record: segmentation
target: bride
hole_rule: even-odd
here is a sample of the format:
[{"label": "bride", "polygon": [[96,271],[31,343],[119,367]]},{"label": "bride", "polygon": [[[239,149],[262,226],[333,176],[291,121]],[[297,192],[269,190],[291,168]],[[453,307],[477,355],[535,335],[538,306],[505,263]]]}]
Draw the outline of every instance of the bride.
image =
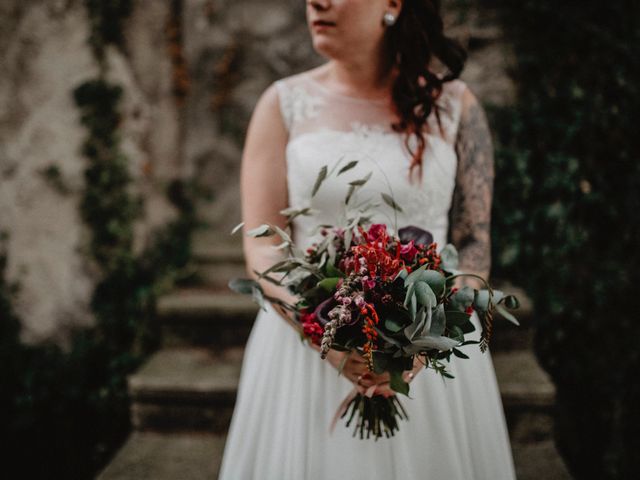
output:
[{"label": "bride", "polygon": [[[457,78],[466,59],[463,50],[443,35],[439,0],[308,0],[306,11],[313,47],[329,61],[321,66],[274,82],[259,99],[248,128],[241,167],[242,212],[246,230],[267,222],[285,227],[286,218],[278,212],[288,207],[313,208],[314,216],[297,216],[292,225],[293,238],[302,249],[314,242],[313,226],[336,223],[349,181],[371,173],[370,181],[358,191],[360,200],[379,198],[381,192],[391,192],[403,211],[398,214],[398,226],[414,225],[430,231],[440,248],[450,241],[459,249],[460,269],[488,278],[490,263],[490,215],[494,175],[491,139],[483,109],[465,83]],[[405,372],[405,379],[411,382],[411,398],[402,398],[410,420],[402,423],[395,437],[374,442],[356,438],[339,422],[332,434],[328,429],[338,405],[353,388],[362,390],[375,384],[377,393],[390,393],[388,375],[371,375],[361,356],[331,350],[327,360],[321,360],[318,351],[300,339],[295,322],[280,308],[270,304],[258,314],[246,347],[236,405],[226,443],[220,474],[222,480],[263,479],[457,479],[502,480],[515,478],[504,414],[489,351],[482,353],[473,345],[465,350],[470,360],[452,359],[448,368],[455,378],[446,382],[417,362],[414,370]],[[252,238],[245,235],[243,242],[248,273],[264,270],[275,262],[275,237]],[[338,178],[327,179],[313,198],[311,194],[319,169],[343,159],[358,160],[358,166]],[[293,303],[290,293],[264,282],[265,293]],[[387,223],[389,212],[382,206],[373,221]],[[474,312],[472,320],[476,328],[473,339],[479,338],[480,321]],[[432,69],[437,59],[444,74]],[[337,370],[344,359],[342,374]]]}]

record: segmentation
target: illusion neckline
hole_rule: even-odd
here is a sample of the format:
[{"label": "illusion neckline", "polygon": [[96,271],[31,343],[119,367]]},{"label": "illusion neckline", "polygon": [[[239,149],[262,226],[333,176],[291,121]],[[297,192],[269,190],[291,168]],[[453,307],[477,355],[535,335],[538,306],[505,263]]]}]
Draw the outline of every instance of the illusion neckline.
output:
[{"label": "illusion neckline", "polygon": [[380,105],[385,105],[389,102],[389,98],[371,99],[361,97],[357,97],[337,92],[329,88],[321,83],[315,79],[308,73],[306,73],[306,77],[308,81],[327,94],[343,99],[356,102],[362,103],[366,103]]}]

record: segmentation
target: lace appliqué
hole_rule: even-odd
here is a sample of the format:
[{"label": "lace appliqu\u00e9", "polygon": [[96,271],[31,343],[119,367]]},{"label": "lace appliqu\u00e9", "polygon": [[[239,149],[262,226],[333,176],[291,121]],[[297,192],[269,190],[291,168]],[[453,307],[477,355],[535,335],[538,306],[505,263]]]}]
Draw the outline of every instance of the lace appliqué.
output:
[{"label": "lace appliqu\u00e9", "polygon": [[303,87],[299,85],[287,89],[287,94],[282,97],[282,105],[283,115],[288,129],[297,122],[317,116],[320,110],[326,103],[322,97],[309,94],[309,92]]}]

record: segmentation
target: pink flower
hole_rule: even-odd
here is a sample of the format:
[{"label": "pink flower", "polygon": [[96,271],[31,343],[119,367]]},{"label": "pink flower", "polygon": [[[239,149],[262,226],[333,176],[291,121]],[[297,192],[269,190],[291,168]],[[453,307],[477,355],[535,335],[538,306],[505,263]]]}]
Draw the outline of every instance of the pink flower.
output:
[{"label": "pink flower", "polygon": [[418,251],[414,244],[413,239],[408,243],[402,244],[400,250],[401,256],[405,261],[409,262],[413,262],[416,254],[418,253]]},{"label": "pink flower", "polygon": [[382,236],[386,234],[386,228],[387,228],[385,224],[372,224],[369,229],[367,233],[367,241],[377,240],[381,238]]}]

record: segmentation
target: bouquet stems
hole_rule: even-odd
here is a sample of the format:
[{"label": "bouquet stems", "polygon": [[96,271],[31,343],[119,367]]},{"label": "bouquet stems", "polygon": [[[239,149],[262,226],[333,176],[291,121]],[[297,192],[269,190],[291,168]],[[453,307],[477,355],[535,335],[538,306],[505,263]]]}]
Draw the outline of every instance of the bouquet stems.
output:
[{"label": "bouquet stems", "polygon": [[383,436],[387,438],[394,436],[395,432],[399,430],[399,420],[408,420],[408,416],[400,401],[395,395],[388,397],[377,395],[370,397],[358,393],[348,404],[341,418],[348,416],[346,423],[348,428],[355,419],[354,431],[353,429],[353,438],[359,433],[360,439],[369,438],[372,434],[376,441]]}]

